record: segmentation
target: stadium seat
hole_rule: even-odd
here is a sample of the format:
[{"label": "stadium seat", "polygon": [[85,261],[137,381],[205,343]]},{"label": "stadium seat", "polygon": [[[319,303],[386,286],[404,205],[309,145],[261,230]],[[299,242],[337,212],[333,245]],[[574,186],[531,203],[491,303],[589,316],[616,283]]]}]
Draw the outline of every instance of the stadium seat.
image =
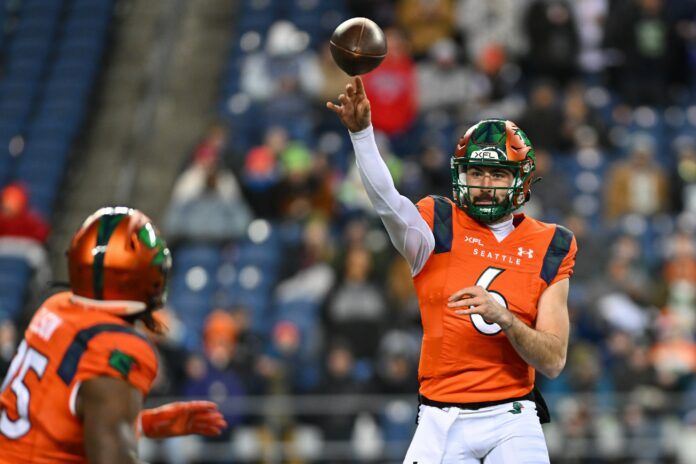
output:
[{"label": "stadium seat", "polygon": [[5,317],[9,317],[13,318],[17,316],[22,308],[25,295],[31,275],[31,269],[27,262],[23,259],[15,257],[0,256],[0,318]]}]

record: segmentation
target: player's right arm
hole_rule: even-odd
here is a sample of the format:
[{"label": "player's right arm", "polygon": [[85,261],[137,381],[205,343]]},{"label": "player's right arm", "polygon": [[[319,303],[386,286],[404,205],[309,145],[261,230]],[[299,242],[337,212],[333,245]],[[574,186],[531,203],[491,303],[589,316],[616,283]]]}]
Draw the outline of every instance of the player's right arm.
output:
[{"label": "player's right arm", "polygon": [[137,443],[134,425],[142,406],[142,393],[126,381],[110,377],[96,377],[86,381],[81,385],[77,398],[76,411],[83,424],[85,450],[88,461],[93,464],[131,464],[140,462],[137,458]]},{"label": "player's right arm", "polygon": [[382,220],[394,246],[406,259],[411,267],[412,275],[416,275],[422,268],[435,247],[434,237],[429,225],[421,216],[416,207],[409,199],[399,194],[395,187],[387,167],[380,155],[375,141],[371,123],[370,105],[361,79],[356,76],[354,84],[346,85],[346,93],[339,96],[339,105],[327,101],[327,107],[336,113],[344,125],[348,128],[356,155],[356,160],[362,180],[370,200]]}]

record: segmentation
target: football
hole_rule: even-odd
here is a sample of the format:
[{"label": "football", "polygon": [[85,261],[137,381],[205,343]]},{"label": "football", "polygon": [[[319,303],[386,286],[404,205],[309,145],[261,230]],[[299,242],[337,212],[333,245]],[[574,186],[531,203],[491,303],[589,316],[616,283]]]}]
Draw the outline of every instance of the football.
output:
[{"label": "football", "polygon": [[383,31],[376,23],[367,18],[355,17],[341,23],[334,31],[330,40],[330,51],[335,62],[344,72],[351,76],[361,75],[370,72],[380,64],[387,54],[387,42]]}]

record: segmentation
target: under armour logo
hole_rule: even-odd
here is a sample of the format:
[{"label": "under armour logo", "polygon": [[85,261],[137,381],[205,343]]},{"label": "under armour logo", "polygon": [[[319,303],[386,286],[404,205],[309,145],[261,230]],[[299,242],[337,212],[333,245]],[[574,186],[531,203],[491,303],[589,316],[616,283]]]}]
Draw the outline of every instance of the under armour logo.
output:
[{"label": "under armour logo", "polygon": [[526,255],[529,259],[533,258],[533,254],[534,250],[532,249],[526,249],[522,247],[518,247],[518,256],[522,257],[520,256]]}]

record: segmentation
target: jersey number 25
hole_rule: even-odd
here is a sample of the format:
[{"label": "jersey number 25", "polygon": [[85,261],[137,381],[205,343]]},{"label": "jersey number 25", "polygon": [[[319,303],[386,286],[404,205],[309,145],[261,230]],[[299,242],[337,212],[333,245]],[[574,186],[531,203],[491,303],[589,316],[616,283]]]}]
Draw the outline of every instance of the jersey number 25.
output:
[{"label": "jersey number 25", "polygon": [[17,401],[16,407],[18,418],[14,421],[10,419],[6,411],[2,411],[0,418],[0,433],[11,439],[16,439],[20,438],[29,432],[31,428],[31,424],[28,417],[29,413],[30,392],[24,382],[25,377],[31,368],[39,379],[41,379],[46,369],[49,360],[43,355],[34,349],[28,346],[25,340],[18,346],[18,351],[11,363],[9,370],[0,390],[2,393],[9,382],[11,390],[15,393]]}]

